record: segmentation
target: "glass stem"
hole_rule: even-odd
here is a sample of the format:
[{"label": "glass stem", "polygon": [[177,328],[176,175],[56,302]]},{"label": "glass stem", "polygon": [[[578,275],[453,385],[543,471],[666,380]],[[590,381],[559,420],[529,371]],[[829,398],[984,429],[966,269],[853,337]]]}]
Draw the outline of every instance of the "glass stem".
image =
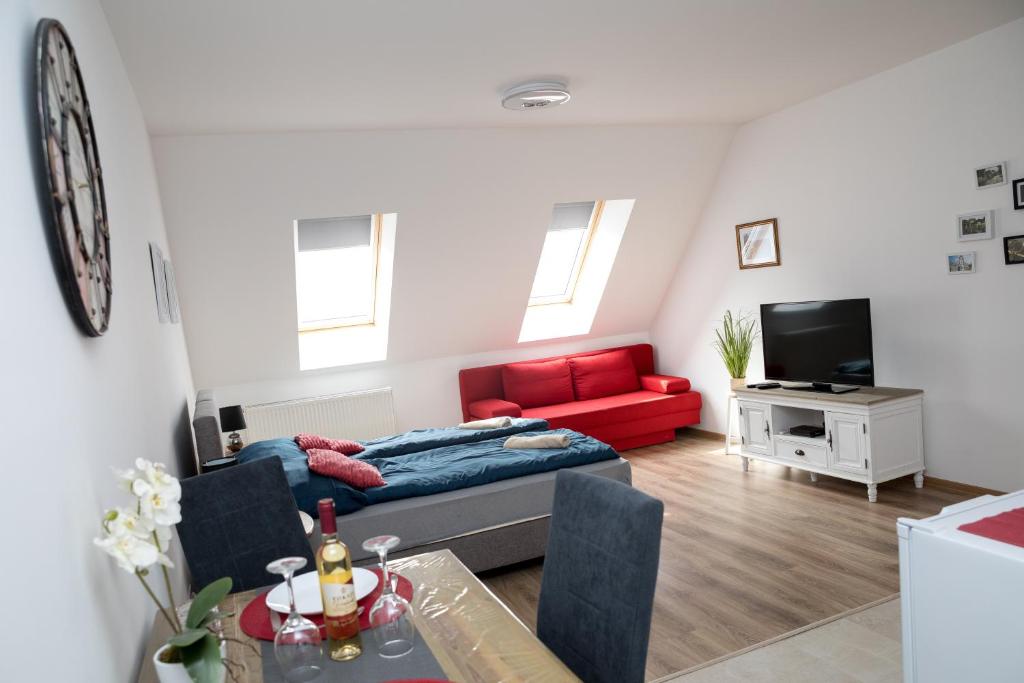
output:
[{"label": "glass stem", "polygon": [[388,571],[386,558],[387,556],[387,548],[380,548],[378,551],[381,566],[383,587],[382,588],[382,594],[387,594],[392,592],[389,573]]},{"label": "glass stem", "polygon": [[297,610],[292,582],[293,572],[289,570],[285,575],[285,579],[289,596],[290,606],[290,611],[291,615],[297,615]]}]

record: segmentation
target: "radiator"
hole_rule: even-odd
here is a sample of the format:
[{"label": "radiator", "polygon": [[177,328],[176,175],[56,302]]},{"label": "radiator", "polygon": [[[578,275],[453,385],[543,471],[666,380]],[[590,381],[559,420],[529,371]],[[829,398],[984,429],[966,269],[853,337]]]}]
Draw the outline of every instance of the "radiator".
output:
[{"label": "radiator", "polygon": [[392,389],[389,387],[367,391],[245,406],[246,434],[249,442],[266,439],[293,436],[302,432],[333,438],[365,440],[393,434],[397,431]]}]

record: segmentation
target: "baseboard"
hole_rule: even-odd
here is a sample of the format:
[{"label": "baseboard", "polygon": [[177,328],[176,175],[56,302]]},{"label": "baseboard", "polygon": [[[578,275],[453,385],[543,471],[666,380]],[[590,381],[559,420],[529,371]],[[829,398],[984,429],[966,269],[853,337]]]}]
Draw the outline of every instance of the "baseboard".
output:
[{"label": "baseboard", "polygon": [[715,440],[720,442],[724,442],[725,436],[724,434],[708,430],[692,427],[686,427],[681,434],[709,440]]},{"label": "baseboard", "polygon": [[976,496],[989,495],[1003,495],[1007,492],[954,481],[928,476],[926,470],[926,477],[925,482],[926,486],[954,493]]}]

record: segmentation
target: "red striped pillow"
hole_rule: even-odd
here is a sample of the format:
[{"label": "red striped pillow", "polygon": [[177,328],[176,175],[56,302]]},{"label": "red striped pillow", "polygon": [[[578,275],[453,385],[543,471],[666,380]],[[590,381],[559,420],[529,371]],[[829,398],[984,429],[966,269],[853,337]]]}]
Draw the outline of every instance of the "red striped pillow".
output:
[{"label": "red striped pillow", "polygon": [[368,463],[352,459],[333,450],[318,449],[314,448],[307,451],[309,468],[316,473],[335,478],[355,488],[360,489],[381,486],[386,484],[379,471]]},{"label": "red striped pillow", "polygon": [[365,450],[363,446],[355,441],[343,439],[332,439],[320,436],[303,433],[299,433],[294,439],[300,449],[307,451],[311,449],[321,449],[333,451],[346,455],[353,455],[361,452]]}]

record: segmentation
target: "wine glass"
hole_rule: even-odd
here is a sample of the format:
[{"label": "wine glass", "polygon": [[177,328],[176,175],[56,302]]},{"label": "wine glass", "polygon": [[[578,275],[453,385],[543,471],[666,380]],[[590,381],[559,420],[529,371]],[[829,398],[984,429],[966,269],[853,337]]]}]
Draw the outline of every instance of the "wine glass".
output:
[{"label": "wine glass", "polygon": [[412,619],[412,609],[409,603],[396,592],[397,577],[390,576],[387,567],[387,552],[398,546],[400,542],[399,537],[392,535],[383,535],[367,539],[363,544],[363,549],[369,552],[376,552],[379,556],[382,575],[382,589],[381,594],[370,608],[369,621],[379,653],[383,658],[396,658],[408,654],[414,648],[415,630]]},{"label": "wine glass", "polygon": [[292,683],[304,683],[315,680],[320,674],[322,654],[320,629],[316,624],[299,614],[296,608],[292,579],[295,572],[307,565],[307,559],[302,557],[285,557],[269,563],[266,568],[268,572],[282,575],[287,585],[290,608],[290,613],[276,633],[274,641],[274,655],[286,680]]}]

